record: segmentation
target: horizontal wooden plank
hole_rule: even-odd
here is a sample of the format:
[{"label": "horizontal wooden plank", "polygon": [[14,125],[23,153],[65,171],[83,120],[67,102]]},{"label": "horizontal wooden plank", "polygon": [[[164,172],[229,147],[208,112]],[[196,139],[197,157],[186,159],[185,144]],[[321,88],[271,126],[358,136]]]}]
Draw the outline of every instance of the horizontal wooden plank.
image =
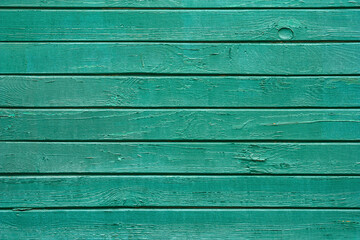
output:
[{"label": "horizontal wooden plank", "polygon": [[0,207],[4,208],[29,207],[111,207],[118,206],[127,207],[152,206],[177,207],[194,206],[201,207],[205,206],[216,207],[324,207],[352,207],[360,207],[360,177],[298,176],[160,176],[80,176],[26,176],[0,177],[0,189],[5,189],[0,196]]},{"label": "horizontal wooden plank", "polygon": [[181,239],[311,239],[357,239],[360,233],[359,221],[360,213],[356,210],[210,210],[204,209],[198,210],[190,209],[186,210],[182,209],[138,210],[133,209],[113,210],[54,210],[42,211],[38,210],[18,212],[14,211],[0,211],[0,238],[5,239],[86,239],[168,239],[172,238]]},{"label": "horizontal wooden plank", "polygon": [[230,174],[234,173],[299,174],[360,174],[359,158],[360,150],[360,143],[77,143],[65,142],[61,143],[29,142],[0,142],[0,173],[141,173],[219,173]]},{"label": "horizontal wooden plank", "polygon": [[317,40],[360,40],[360,13],[358,9],[329,9],[325,10],[228,10],[224,11],[214,10],[120,10],[90,10],[86,11],[72,10],[0,10],[1,23],[0,30],[0,41],[79,41],[83,40],[110,41],[114,40],[129,41],[142,41],[146,40],[159,41],[236,41]]},{"label": "horizontal wooden plank", "polygon": [[272,110],[266,109],[246,110],[232,109],[223,110],[215,109],[102,109],[48,109],[13,109],[2,109],[0,113],[0,125],[2,130],[0,140],[360,140],[360,109],[346,109],[342,110],[336,109],[305,109],[301,110],[291,109]]},{"label": "horizontal wooden plank", "polygon": [[360,74],[360,43],[290,43],[286,44],[272,43],[230,43],[226,44],[220,43],[0,43],[0,73],[4,74],[47,73],[91,73],[95,74],[128,73],[197,74],[248,74],[293,75]]},{"label": "horizontal wooden plank", "polygon": [[134,8],[264,8],[268,7],[273,8],[281,7],[286,8],[294,8],[325,7],[360,7],[360,2],[357,0],[333,0],[329,1],[317,0],[301,0],[303,1],[293,0],[288,1],[280,0],[274,0],[270,1],[266,0],[244,0],[240,1],[236,0],[194,0],[190,1],[176,0],[145,0],[147,1],[139,0],[96,0],[88,1],[66,0],[2,0],[0,6],[5,7],[111,7]]},{"label": "horizontal wooden plank", "polygon": [[0,106],[5,107],[107,107],[115,106],[122,107],[360,107],[360,77],[348,77],[344,76],[338,77],[236,77],[167,77],[113,76],[0,76]]}]

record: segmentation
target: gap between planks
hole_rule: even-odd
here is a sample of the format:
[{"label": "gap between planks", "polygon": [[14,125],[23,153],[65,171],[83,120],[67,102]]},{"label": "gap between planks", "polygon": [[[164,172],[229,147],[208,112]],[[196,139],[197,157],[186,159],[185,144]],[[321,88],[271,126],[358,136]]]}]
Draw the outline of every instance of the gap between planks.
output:
[{"label": "gap between planks", "polygon": [[185,106],[179,106],[175,107],[171,106],[149,107],[127,106],[123,107],[119,106],[83,106],[79,107],[69,106],[63,106],[41,107],[17,106],[0,106],[0,110],[4,109],[5,110],[18,109],[25,110],[29,109],[30,110],[34,109],[37,110],[50,110],[54,109],[59,110],[69,110],[73,109],[78,110],[99,110],[97,109],[106,110],[118,109],[131,110],[163,110],[188,110],[186,109],[193,110],[222,110],[220,109],[229,110],[252,110],[250,109],[259,110],[278,110],[276,109],[285,110],[292,110],[297,109],[314,110],[318,109],[333,110],[340,109],[344,110],[349,109],[360,109],[360,106],[342,107],[328,107],[324,106],[314,107],[305,106],[291,107],[285,107],[287,106],[281,107],[209,107],[193,106],[189,107]]},{"label": "gap between planks", "polygon": [[349,208],[329,207],[234,207],[230,206],[226,207],[212,206],[201,207],[201,206],[196,207],[186,206],[139,206],[133,207],[125,206],[127,207],[121,206],[114,206],[100,207],[102,206],[94,207],[84,207],[81,206],[77,207],[52,207],[32,208],[28,207],[20,208],[0,208],[0,212],[13,211],[17,212],[40,211],[57,211],[68,210],[73,211],[71,210],[77,211],[81,210],[86,211],[90,210],[93,211],[113,210],[117,210],[121,211],[126,210],[130,210],[134,211],[139,210],[139,211],[146,210],[157,210],[161,211],[182,210],[186,211],[187,210],[196,210],[200,211],[213,210],[240,210],[238,211],[245,210],[243,211],[250,210],[260,210],[258,211],[264,210],[268,211],[274,210],[276,211],[281,210],[285,211],[290,210],[308,210],[312,211],[321,210],[330,210],[328,211],[338,210],[359,211],[360,208],[355,208],[347,207]]},{"label": "gap between planks", "polygon": [[46,7],[38,6],[34,7],[18,6],[0,6],[0,10],[23,10],[21,9],[28,10],[75,10],[102,10],[106,11],[121,10],[149,10],[147,11],[156,10],[182,10],[187,11],[185,10],[200,11],[207,10],[211,11],[212,10],[217,11],[222,10],[220,11],[243,10],[301,10],[312,10],[325,9],[323,10],[332,9],[330,10],[339,9],[360,9],[360,6],[349,6],[339,7],[341,6],[333,7],[329,6],[325,7],[230,7],[222,8],[218,7],[208,8],[204,7],[202,8],[198,8],[182,7],[184,8],[176,7],[173,8],[169,7],[147,7],[149,8],[143,7]]},{"label": "gap between planks", "polygon": [[[109,43],[142,44],[152,43],[167,44],[165,43],[174,44],[185,44],[189,43],[194,44],[198,44],[196,43],[203,44],[234,44],[238,43],[239,44],[251,44],[258,45],[263,44],[263,45],[267,44],[272,45],[276,44],[280,45],[285,44],[293,44],[295,45],[300,43],[305,44],[313,45],[319,43],[319,44],[328,43],[360,43],[360,40],[259,40],[255,41],[241,40],[227,40],[213,41],[215,40],[209,41],[197,41],[199,40],[191,41],[187,40],[183,41],[167,40],[134,40],[130,41],[126,40],[53,40],[49,41],[49,40],[44,41],[40,40],[39,41],[33,40],[25,40],[23,41],[0,41],[0,43],[11,43],[15,44],[34,43],[69,43],[71,44],[92,43],[96,44]],[[28,75],[34,75],[33,73]],[[10,73],[5,75],[11,75]],[[211,75],[210,73],[205,75]],[[283,75],[286,76],[291,76],[289,75]],[[129,74],[128,72],[124,74]],[[256,75],[255,73],[251,75]],[[299,76],[298,74],[294,76]]]},{"label": "gap between planks", "polygon": [[238,143],[266,143],[275,145],[285,143],[306,143],[310,144],[317,143],[335,143],[333,144],[342,143],[344,144],[351,143],[357,144],[360,140],[240,140],[236,139],[232,140],[177,140],[165,140],[167,139],[159,140],[148,140],[141,139],[137,140],[0,140],[0,142],[6,142],[29,143],[27,142],[36,143],[64,143],[62,144],[79,143],[89,144],[96,143],[111,143],[115,144],[117,143],[122,144],[133,143],[150,144],[153,142],[161,144],[161,143],[165,144],[169,143],[182,143],[197,144],[199,143],[204,144],[209,143],[207,144],[220,143],[233,143],[231,142]]},{"label": "gap between planks", "polygon": [[0,173],[0,177],[24,177],[22,178],[31,177],[60,177],[73,177],[92,176],[97,177],[101,176],[108,177],[134,176],[139,177],[143,176],[146,177],[151,176],[158,177],[165,176],[163,177],[172,176],[181,176],[198,177],[196,176],[205,177],[221,177],[244,176],[272,177],[320,177],[318,178],[327,177],[360,177],[360,174],[298,174],[291,173],[287,174],[265,173],[200,173],[202,172],[196,173],[193,172],[189,173],[165,173],[147,172],[127,173],[105,172],[75,172],[67,173],[69,172],[49,173],[17,173]]},{"label": "gap between planks", "polygon": [[226,77],[287,77],[296,78],[305,77],[309,78],[314,77],[348,77],[346,76],[355,77],[359,77],[360,74],[322,74],[304,75],[298,74],[294,75],[274,74],[239,74],[217,73],[213,74],[205,73],[204,74],[200,73],[192,74],[194,73],[143,73],[139,72],[137,73],[0,73],[0,76],[25,76],[29,77],[44,76],[77,76],[81,77],[92,76],[110,76],[119,77],[123,76],[136,77],[172,77],[176,76],[183,77]]},{"label": "gap between planks", "polygon": [[[360,40],[302,40],[276,40],[270,41],[266,40],[262,41],[261,40],[253,41],[243,41],[239,40],[239,41],[234,40],[222,41],[183,41],[161,40],[135,40],[131,41],[125,40],[116,40],[118,41],[110,40],[60,40],[44,41],[38,40],[40,41],[33,41],[24,40],[22,41],[0,41],[0,43],[30,43],[141,43],[195,43],[217,43],[222,44],[220,43],[229,44],[235,43],[252,44],[294,44],[303,43],[307,44],[326,43],[360,43]],[[285,75],[288,76],[290,75]]]}]

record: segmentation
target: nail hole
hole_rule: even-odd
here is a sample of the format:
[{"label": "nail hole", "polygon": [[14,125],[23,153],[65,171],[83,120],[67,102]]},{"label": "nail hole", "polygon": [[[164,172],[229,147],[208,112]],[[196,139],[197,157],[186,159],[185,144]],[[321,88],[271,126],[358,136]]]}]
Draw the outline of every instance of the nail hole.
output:
[{"label": "nail hole", "polygon": [[282,28],[278,30],[278,34],[280,39],[285,40],[289,40],[293,38],[294,36],[294,35],[293,31],[289,28]]}]

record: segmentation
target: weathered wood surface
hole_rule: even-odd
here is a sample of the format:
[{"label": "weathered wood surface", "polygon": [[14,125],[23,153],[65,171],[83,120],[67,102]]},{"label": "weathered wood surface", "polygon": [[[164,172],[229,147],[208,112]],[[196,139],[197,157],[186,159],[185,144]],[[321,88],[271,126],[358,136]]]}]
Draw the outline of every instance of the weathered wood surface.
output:
[{"label": "weathered wood surface", "polygon": [[360,43],[291,43],[285,44],[273,43],[152,43],[0,43],[0,73],[4,74],[57,73],[91,73],[95,74],[114,73],[147,73],[180,74],[244,74],[291,75],[320,75],[343,74],[360,74]]},{"label": "weathered wood surface", "polygon": [[305,109],[301,110],[291,109],[272,110],[266,109],[246,110],[232,109],[223,110],[217,109],[104,109],[67,109],[27,109],[2,109],[0,113],[0,123],[1,129],[0,140],[360,140],[360,111],[356,109]]},{"label": "weathered wood surface", "polygon": [[39,142],[35,143],[29,142],[0,142],[0,173],[194,173],[208,173],[231,174],[235,173],[256,174],[360,174],[359,154],[360,150],[360,143],[160,143],[79,143],[73,142],[53,143]]},{"label": "weathered wood surface", "polygon": [[0,6],[0,160],[0,239],[313,239],[357,239],[360,235],[360,141],[360,0],[241,0],[98,0],[86,1],[64,0],[1,0]]},{"label": "weathered wood surface", "polygon": [[132,8],[276,8],[280,7],[285,8],[308,8],[315,7],[313,8],[332,7],[359,7],[360,4],[359,0],[333,0],[329,1],[319,0],[274,0],[270,1],[266,0],[203,0],[159,0],[95,0],[88,1],[69,0],[2,0],[0,3],[0,7],[85,7],[109,7]]},{"label": "weathered wood surface", "polygon": [[49,210],[45,211],[37,210],[17,212],[13,211],[0,211],[0,238],[5,239],[124,239],[167,239],[171,238],[178,239],[285,239],[357,239],[360,234],[359,220],[360,214],[358,210],[234,210],[209,210],[205,209],[197,210],[168,209],[146,210],[123,209],[119,210],[112,209],[110,210]]},{"label": "weathered wood surface", "polygon": [[0,10],[1,23],[0,32],[0,41],[79,41],[83,40],[110,41],[142,41],[146,40],[159,41],[244,41],[325,40],[360,40],[360,9],[292,10],[228,10],[224,11],[214,10],[113,10],[89,10],[85,11],[73,10],[35,10]]},{"label": "weathered wood surface", "polygon": [[80,176],[26,176],[0,177],[0,187],[3,191],[0,197],[0,207],[5,208],[28,207],[112,207],[116,206],[129,207],[137,207],[141,206],[152,207],[156,206],[171,207],[303,207],[320,207],[329,208],[333,207],[350,208],[360,207],[360,177],[343,176],[339,177],[320,176],[159,176],[155,175],[147,176]]},{"label": "weathered wood surface", "polygon": [[307,77],[205,77],[168,77],[113,76],[0,76],[0,106],[5,107],[110,107],[114,106],[121,107],[360,107],[360,77],[353,76]]}]

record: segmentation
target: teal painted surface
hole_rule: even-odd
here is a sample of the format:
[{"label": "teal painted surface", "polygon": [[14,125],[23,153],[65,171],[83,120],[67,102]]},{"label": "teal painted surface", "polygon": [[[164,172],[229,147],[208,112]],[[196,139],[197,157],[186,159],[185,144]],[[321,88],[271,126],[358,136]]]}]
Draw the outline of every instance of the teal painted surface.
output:
[{"label": "teal painted surface", "polygon": [[169,76],[55,76],[0,76],[0,107],[121,107],[360,107],[360,78],[356,76],[301,77],[256,77],[252,76],[240,77],[210,76],[187,76],[183,77]]},{"label": "teal painted surface", "polygon": [[102,74],[131,73],[172,74],[240,74],[275,75],[321,75],[360,74],[360,43],[291,43],[285,44],[271,43],[133,43],[96,43],[0,43],[0,74],[29,74],[33,73],[48,74]]},{"label": "teal painted surface", "polygon": [[360,10],[356,9],[352,10],[326,9],[328,10],[230,10],[226,11],[210,10],[114,10],[107,11],[101,10],[60,10],[56,11],[50,10],[6,10],[0,11],[0,18],[2,22],[0,37],[0,41],[60,41],[64,40],[69,41],[93,40],[102,41],[137,41],[145,40],[160,41],[247,41],[320,40],[358,40],[360,36]]},{"label": "teal painted surface", "polygon": [[360,233],[358,225],[360,214],[358,210],[257,210],[245,209],[239,210],[209,209],[172,209],[138,210],[134,209],[114,210],[76,210],[16,211],[0,211],[0,218],[4,224],[0,225],[0,236],[7,239],[29,238],[38,239],[67,239],[71,238],[88,239],[166,239],[170,238],[189,239],[195,238],[208,239],[314,239],[356,239]]},{"label": "teal painted surface", "polygon": [[52,206],[53,207],[141,207],[239,207],[323,207],[358,208],[360,204],[360,177],[338,177],[276,176],[60,176],[20,177],[16,176],[11,178],[5,177],[0,177],[0,188],[7,191],[0,196],[0,207],[37,208]]},{"label": "teal painted surface", "polygon": [[138,142],[126,143],[108,143],[100,142],[92,143],[64,142],[57,143],[35,142],[1,142],[0,147],[0,157],[2,161],[0,168],[0,173],[115,173],[151,173],[155,174],[160,173],[195,173],[244,174],[360,174],[359,158],[360,144],[356,143],[238,143],[233,142],[227,143],[199,143],[195,142],[187,143],[169,143],[165,142],[149,143]]},{"label": "teal painted surface", "polygon": [[43,110],[9,110],[0,110],[0,125],[3,126],[0,140],[68,140],[72,141],[81,140],[199,140],[360,140],[360,112],[357,108],[344,110],[340,109],[307,109],[303,110],[285,109],[278,110],[270,109],[229,109],[225,110],[211,109],[151,109],[147,110],[141,109],[106,109],[86,109],[82,110],[74,109],[65,110],[61,109]]},{"label": "teal painted surface", "polygon": [[360,52],[360,1],[280,0],[188,0],[101,0],[85,1],[63,0],[1,0],[0,5],[0,104],[0,239],[313,239],[357,239],[360,235],[360,147]]},{"label": "teal painted surface", "polygon": [[244,0],[240,1],[236,0],[164,0],[97,0],[88,1],[68,0],[2,0],[0,6],[13,7],[111,7],[119,7],[125,8],[129,7],[150,8],[259,8],[268,7],[273,8],[282,7],[286,8],[293,7],[297,8],[308,7],[360,7],[360,2],[357,0],[330,0],[326,1],[322,0],[274,0],[270,1],[266,0]]}]

